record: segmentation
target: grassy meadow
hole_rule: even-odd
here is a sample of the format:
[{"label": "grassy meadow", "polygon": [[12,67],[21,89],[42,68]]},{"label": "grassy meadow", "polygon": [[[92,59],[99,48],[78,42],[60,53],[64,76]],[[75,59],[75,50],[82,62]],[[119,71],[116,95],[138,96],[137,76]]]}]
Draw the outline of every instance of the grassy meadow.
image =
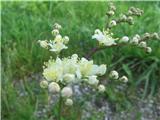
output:
[{"label": "grassy meadow", "polygon": [[[38,118],[34,116],[38,103],[46,103],[47,99],[47,91],[43,90],[39,87],[38,79],[41,79],[42,68],[44,61],[48,60],[50,56],[54,56],[54,54],[49,52],[46,50],[41,48],[37,42],[40,39],[50,39],[54,36],[51,35],[52,25],[56,22],[62,25],[62,35],[68,35],[70,39],[67,50],[63,51],[62,56],[68,56],[77,53],[81,57],[93,47],[96,45],[96,41],[92,40],[91,38],[96,28],[103,29],[106,21],[106,13],[108,2],[65,2],[61,1],[49,2],[25,2],[19,1],[7,2],[3,1],[1,4],[1,68],[1,84],[2,120],[38,120]],[[129,46],[110,48],[96,53],[93,57],[96,64],[107,64],[108,69],[117,69],[120,73],[128,76],[129,80],[127,88],[127,91],[117,93],[113,91],[115,84],[113,83],[108,87],[106,89],[106,99],[115,106],[115,111],[120,111],[126,109],[130,109],[132,106],[132,99],[136,97],[143,99],[156,97],[160,92],[159,88],[160,86],[160,41],[155,40],[151,40],[148,45],[152,47],[153,53],[148,54],[139,48],[136,48]],[[134,6],[144,10],[144,14],[140,17],[135,17],[135,24],[131,26],[125,23],[118,25],[113,31],[116,37],[121,37],[125,35],[130,36],[137,34],[143,34],[147,32],[151,33],[156,32],[160,32],[160,2],[118,2],[114,2],[117,8],[116,16],[120,13],[126,12],[129,7]],[[63,118],[62,120],[78,120],[78,114],[73,114],[79,112],[79,108],[80,104],[76,104],[68,111],[68,117]],[[51,114],[57,115],[57,107],[55,107]],[[94,116],[88,120],[95,120]]]}]

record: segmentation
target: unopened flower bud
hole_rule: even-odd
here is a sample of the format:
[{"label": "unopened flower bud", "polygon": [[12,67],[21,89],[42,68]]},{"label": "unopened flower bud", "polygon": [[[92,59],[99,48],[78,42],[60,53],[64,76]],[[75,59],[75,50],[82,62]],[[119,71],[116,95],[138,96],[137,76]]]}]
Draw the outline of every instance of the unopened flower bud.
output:
[{"label": "unopened flower bud", "polygon": [[64,87],[61,92],[62,97],[71,97],[73,93],[71,88],[69,87]]},{"label": "unopened flower bud", "polygon": [[146,47],[146,51],[147,53],[151,53],[152,51],[151,47]]},{"label": "unopened flower bud", "polygon": [[95,32],[95,34],[98,34],[102,32],[98,29],[96,29]]},{"label": "unopened flower bud", "polygon": [[128,12],[129,15],[132,15],[133,13],[130,9]]},{"label": "unopened flower bud", "polygon": [[136,46],[139,42],[139,40],[136,36],[132,38],[134,39],[131,40],[131,43],[135,44]]},{"label": "unopened flower bud", "polygon": [[110,76],[109,74],[110,78],[114,79],[118,79],[119,77],[119,75],[117,71],[113,70],[112,72],[111,70]]},{"label": "unopened flower bud", "polygon": [[121,18],[124,22],[125,21],[127,20],[127,16],[126,15],[122,15]]},{"label": "unopened flower bud", "polygon": [[60,25],[57,23],[55,23],[53,27],[56,29],[58,29],[58,30],[62,28],[61,25]]},{"label": "unopened flower bud", "polygon": [[66,45],[69,41],[69,38],[70,37],[66,36],[64,38],[64,42]]},{"label": "unopened flower bud", "polygon": [[52,29],[52,34],[54,35],[58,35],[59,34],[59,30],[58,29],[54,29],[53,31]]},{"label": "unopened flower bud", "polygon": [[116,10],[116,7],[112,4],[111,6],[110,4],[110,9],[114,11]]},{"label": "unopened flower bud", "polygon": [[123,38],[119,41],[124,42],[128,42],[129,40],[130,39],[126,36],[123,36],[125,37],[121,37]]},{"label": "unopened flower bud", "polygon": [[65,105],[69,106],[72,106],[73,104],[73,100],[69,98],[67,100],[66,98]]},{"label": "unopened flower bud", "polygon": [[40,87],[43,88],[47,88],[48,86],[48,82],[45,80],[44,80],[40,82]]},{"label": "unopened flower bud", "polygon": [[54,93],[58,93],[60,90],[60,86],[55,82],[51,82],[48,87],[49,88],[49,92]]},{"label": "unopened flower bud", "polygon": [[149,33],[145,33],[144,36],[144,38],[149,38],[150,36],[150,34]]},{"label": "unopened flower bud", "polygon": [[111,16],[114,15],[114,11],[110,10],[112,11],[107,12],[107,14]]},{"label": "unopened flower bud", "polygon": [[143,48],[146,48],[147,46],[146,42],[143,41],[139,43],[139,46]]},{"label": "unopened flower bud", "polygon": [[126,83],[127,81],[128,83],[128,78],[126,76],[122,76],[119,80]]},{"label": "unopened flower bud", "polygon": [[41,47],[46,48],[48,47],[48,44],[46,40],[38,40],[38,42],[39,42]]},{"label": "unopened flower bud", "polygon": [[152,36],[157,39],[159,39],[159,37],[158,33],[153,33]]},{"label": "unopened flower bud", "polygon": [[126,19],[130,22],[133,21],[133,17],[130,16]]},{"label": "unopened flower bud", "polygon": [[109,25],[110,25],[110,27],[116,26],[116,21],[114,20],[112,20]]},{"label": "unopened flower bud", "polygon": [[99,93],[100,92],[104,92],[105,90],[105,86],[103,85],[99,85],[98,88]]},{"label": "unopened flower bud", "polygon": [[75,79],[75,75],[73,74],[65,74],[63,79],[65,79],[63,80],[67,83],[71,82]]}]

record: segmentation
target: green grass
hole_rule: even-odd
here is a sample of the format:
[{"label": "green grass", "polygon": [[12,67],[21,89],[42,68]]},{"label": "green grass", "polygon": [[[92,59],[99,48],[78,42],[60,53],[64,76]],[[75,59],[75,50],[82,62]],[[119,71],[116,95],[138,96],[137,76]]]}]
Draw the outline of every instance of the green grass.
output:
[{"label": "green grass", "polygon": [[[1,48],[2,56],[2,119],[7,120],[35,120],[34,116],[35,106],[38,100],[41,99],[45,100],[46,96],[45,92],[41,91],[37,82],[34,82],[34,77],[31,82],[27,82],[28,76],[41,72],[42,72],[42,66],[44,61],[47,61],[51,53],[43,49],[37,44],[37,40],[42,39],[48,39],[52,38],[51,33],[53,23],[57,22],[63,26],[62,34],[70,36],[69,49],[63,52],[63,56],[68,56],[74,53],[78,53],[81,57],[87,51],[95,45],[95,41],[91,40],[91,36],[96,28],[102,29],[106,23],[105,14],[108,2],[1,2],[1,36],[2,44]],[[143,97],[156,95],[160,82],[160,42],[154,40],[148,44],[153,48],[153,52],[150,55],[139,49],[130,47],[116,48],[111,48],[107,50],[96,53],[93,57],[96,63],[105,63],[109,65],[109,69],[118,69],[121,74],[125,74],[129,76],[129,81],[128,94],[137,95],[136,91],[140,88],[144,88],[143,94],[139,97]],[[142,34],[146,32],[160,32],[160,2],[115,2],[118,10],[117,13],[124,12],[131,6],[139,7],[144,10],[144,14],[139,18],[135,18],[135,24],[131,26],[124,24],[120,25],[115,29],[113,30],[118,37],[122,37],[123,35],[127,35],[131,36],[135,34]],[[106,89],[108,90],[107,95],[111,101],[121,105],[128,98],[122,93],[117,94],[111,90],[115,88],[115,83]],[[27,91],[29,95],[23,98],[19,97],[17,92],[19,88],[14,85],[17,83],[21,83],[23,90]],[[39,92],[37,93],[35,89],[38,89]]]}]

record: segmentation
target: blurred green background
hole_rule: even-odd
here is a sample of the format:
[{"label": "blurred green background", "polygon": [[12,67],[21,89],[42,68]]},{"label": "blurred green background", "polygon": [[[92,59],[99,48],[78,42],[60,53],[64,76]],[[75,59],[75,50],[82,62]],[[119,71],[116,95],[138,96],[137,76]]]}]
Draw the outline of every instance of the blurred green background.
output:
[{"label": "blurred green background", "polygon": [[[1,66],[2,74],[2,120],[35,120],[34,114],[37,101],[45,100],[47,94],[39,88],[38,82],[33,82],[36,78],[32,76],[42,72],[42,66],[44,61],[47,61],[52,54],[46,50],[41,48],[37,43],[37,40],[42,39],[51,39],[52,37],[51,33],[52,25],[56,22],[62,25],[62,35],[68,35],[70,38],[69,49],[61,53],[65,56],[68,56],[74,53],[76,53],[82,56],[89,50],[96,45],[96,41],[93,41],[91,38],[96,28],[102,29],[105,26],[106,18],[105,14],[107,9],[108,2],[39,2],[1,2],[1,36],[2,68]],[[127,93],[131,96],[135,96],[141,98],[157,96],[158,92],[158,88],[160,84],[160,42],[153,40],[148,42],[149,46],[151,46],[153,50],[152,54],[147,54],[141,49],[132,47],[110,48],[96,53],[93,57],[94,61],[98,64],[103,63],[108,65],[109,69],[117,69],[122,74],[126,74],[129,78],[128,88]],[[152,33],[153,32],[160,32],[160,2],[121,2],[114,2],[117,8],[116,16],[120,13],[126,12],[129,7],[134,6],[144,10],[144,14],[140,17],[135,19],[135,24],[131,26],[125,23],[117,26],[113,31],[117,37],[121,37],[125,35],[132,36],[136,34],[142,34],[146,32]],[[121,106],[130,98],[122,93],[115,93],[111,91],[114,89],[114,84],[110,84],[112,85],[106,89],[110,92],[107,92],[108,99],[112,102]],[[26,91],[28,95],[21,97],[19,95],[19,91]],[[140,90],[143,92],[138,93]]]}]

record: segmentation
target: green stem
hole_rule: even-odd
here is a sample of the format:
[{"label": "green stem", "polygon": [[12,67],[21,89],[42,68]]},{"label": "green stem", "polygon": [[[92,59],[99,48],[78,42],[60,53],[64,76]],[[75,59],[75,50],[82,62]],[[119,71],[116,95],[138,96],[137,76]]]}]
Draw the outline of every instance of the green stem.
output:
[{"label": "green stem", "polygon": [[58,120],[61,120],[61,115],[62,103],[62,98],[60,94],[59,103],[59,109],[58,113],[59,111],[58,116]]}]

